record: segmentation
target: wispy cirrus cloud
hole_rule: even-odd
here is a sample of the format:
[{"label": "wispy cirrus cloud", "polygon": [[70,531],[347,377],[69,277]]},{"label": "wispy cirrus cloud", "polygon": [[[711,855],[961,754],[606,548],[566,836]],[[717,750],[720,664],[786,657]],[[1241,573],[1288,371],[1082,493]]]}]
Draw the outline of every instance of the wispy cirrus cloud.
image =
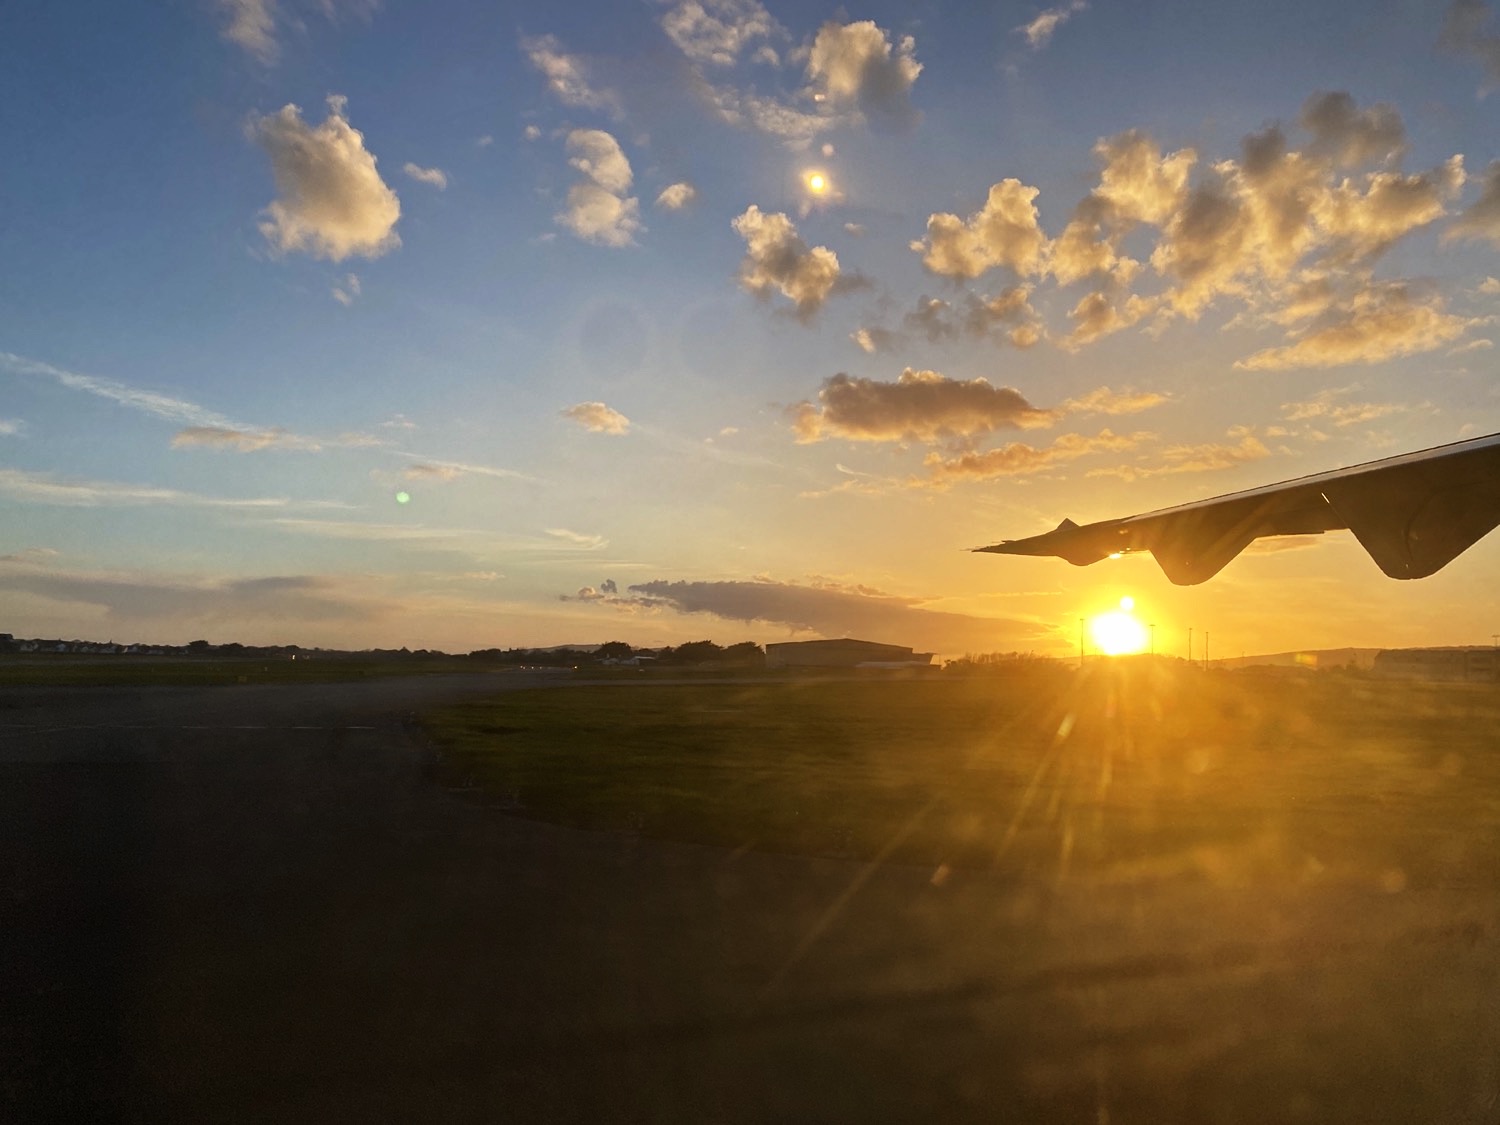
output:
[{"label": "wispy cirrus cloud", "polygon": [[403,172],[410,178],[418,182],[432,186],[444,191],[448,185],[447,175],[441,168],[426,168],[409,161],[403,165]]},{"label": "wispy cirrus cloud", "polygon": [[521,47],[531,65],[544,77],[548,90],[565,106],[598,110],[618,118],[623,112],[619,96],[614,90],[595,84],[591,74],[592,66],[584,57],[567,51],[554,35],[522,38]]},{"label": "wispy cirrus cloud", "polygon": [[237,498],[214,496],[184,490],[112,481],[62,477],[52,473],[0,468],[0,496],[22,502],[74,507],[107,507],[158,506],[239,510],[260,510],[347,507],[337,502],[325,501],[296,501],[283,497]]},{"label": "wispy cirrus cloud", "polygon": [[1233,427],[1228,433],[1229,441],[1174,445],[1161,450],[1144,461],[1090,470],[1086,475],[1090,477],[1118,477],[1128,481],[1163,475],[1222,471],[1242,464],[1268,458],[1272,452],[1249,427]]},{"label": "wispy cirrus cloud", "polygon": [[1088,9],[1087,0],[1071,0],[1070,3],[1043,10],[1028,22],[1014,29],[1015,33],[1022,35],[1026,40],[1029,47],[1034,51],[1040,50],[1047,45],[1058,29],[1075,15]]},{"label": "wispy cirrus cloud", "polygon": [[1119,453],[1133,450],[1156,436],[1150,433],[1116,434],[1107,429],[1094,436],[1075,434],[1062,434],[1049,445],[1037,447],[1019,441],[985,451],[967,451],[953,457],[933,452],[923,460],[928,474],[925,478],[912,478],[910,486],[945,488],[955,483],[983,481],[1003,477],[1024,476],[1046,471],[1087,456],[1103,453]]}]

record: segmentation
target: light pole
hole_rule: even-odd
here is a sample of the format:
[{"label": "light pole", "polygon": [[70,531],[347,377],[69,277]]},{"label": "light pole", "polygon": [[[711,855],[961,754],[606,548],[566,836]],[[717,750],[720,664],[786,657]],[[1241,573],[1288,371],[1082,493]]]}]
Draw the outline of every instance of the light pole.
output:
[{"label": "light pole", "polygon": [[1193,636],[1193,629],[1189,627],[1188,634],[1188,652],[1187,654],[1188,662],[1191,663],[1193,658],[1192,654],[1193,650],[1192,640]]},{"label": "light pole", "polygon": [[1154,657],[1155,648],[1154,643],[1154,636],[1156,625],[1152,622],[1148,627],[1150,634],[1150,655]]},{"label": "light pole", "polygon": [[1085,618],[1079,618],[1079,637],[1080,669],[1083,665],[1085,660]]}]

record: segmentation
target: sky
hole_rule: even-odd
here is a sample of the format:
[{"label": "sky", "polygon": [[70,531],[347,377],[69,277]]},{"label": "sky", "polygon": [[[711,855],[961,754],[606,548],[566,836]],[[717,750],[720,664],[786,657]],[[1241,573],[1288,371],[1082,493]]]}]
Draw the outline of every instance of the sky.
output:
[{"label": "sky", "polygon": [[940,652],[1076,653],[1080,622],[1132,598],[1159,651],[1185,654],[1189,628],[1222,656],[1313,648],[1489,643],[1500,622],[1493,594],[1500,535],[1416,583],[1386,580],[1347,533],[1260,542],[1204,586],[1174,588],[1146,554],[1077,569],[1060,560],[968,554],[967,548],[1271,483],[1500,430],[1500,111],[1500,13],[1487,3],[1075,0],[1057,6],[932,0],[844,5],[713,0],[522,4],[457,0],[126,0],[91,10],[20,0],[0,42],[0,630],[20,636],[465,650],[624,640],[637,646],[854,636]]}]

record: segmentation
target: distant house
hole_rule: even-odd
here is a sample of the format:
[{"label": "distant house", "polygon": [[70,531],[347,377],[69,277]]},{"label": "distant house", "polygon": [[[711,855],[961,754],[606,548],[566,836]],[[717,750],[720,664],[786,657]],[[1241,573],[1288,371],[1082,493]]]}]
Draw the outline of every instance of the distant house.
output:
[{"label": "distant house", "polygon": [[1384,678],[1444,682],[1495,682],[1500,679],[1500,655],[1494,648],[1432,648],[1418,649],[1384,650],[1375,655],[1373,674]]},{"label": "distant house", "polygon": [[914,652],[913,648],[849,638],[765,644],[766,668],[846,668],[886,666],[891,667],[930,666],[934,654]]}]

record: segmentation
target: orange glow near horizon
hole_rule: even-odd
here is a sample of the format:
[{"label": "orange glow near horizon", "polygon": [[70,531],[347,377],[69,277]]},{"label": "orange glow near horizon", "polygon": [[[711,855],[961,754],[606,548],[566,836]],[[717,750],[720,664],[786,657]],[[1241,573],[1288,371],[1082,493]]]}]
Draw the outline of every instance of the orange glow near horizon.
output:
[{"label": "orange glow near horizon", "polygon": [[1148,629],[1133,614],[1134,600],[1128,596],[1120,599],[1119,609],[1095,616],[1089,622],[1088,628],[1090,637],[1097,651],[1110,656],[1126,655],[1140,653],[1146,650],[1148,643]]}]

